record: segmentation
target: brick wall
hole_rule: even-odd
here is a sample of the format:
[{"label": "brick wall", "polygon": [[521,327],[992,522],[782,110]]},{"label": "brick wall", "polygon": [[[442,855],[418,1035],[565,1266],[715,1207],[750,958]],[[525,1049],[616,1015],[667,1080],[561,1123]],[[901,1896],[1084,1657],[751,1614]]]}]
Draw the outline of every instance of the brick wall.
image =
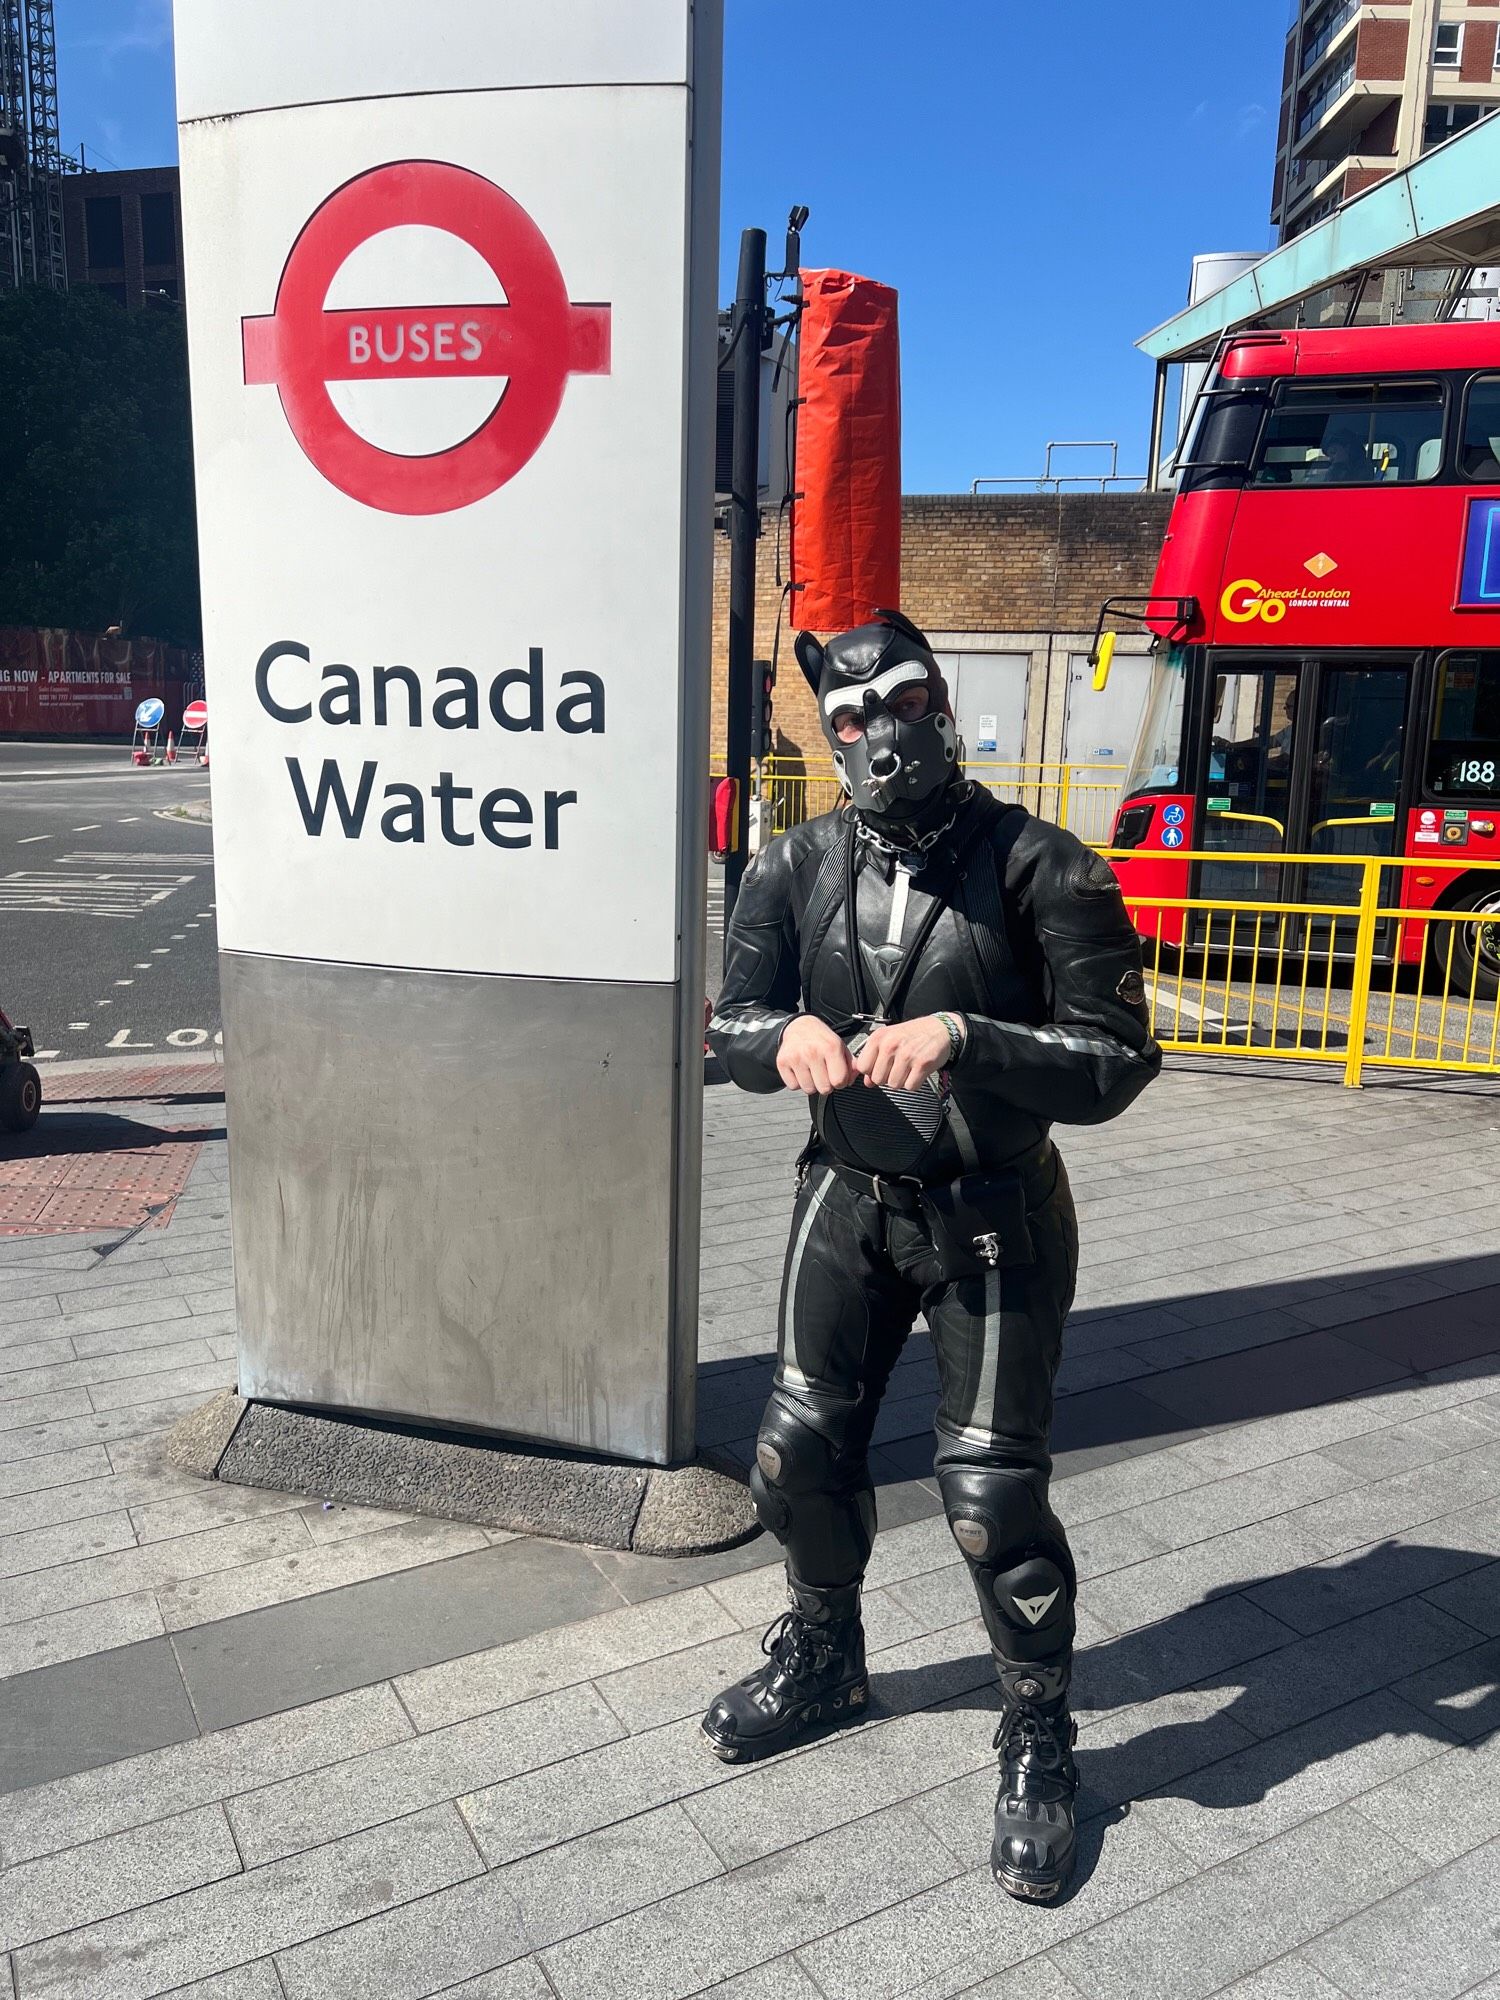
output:
[{"label": "brick wall", "polygon": [[[927,631],[962,633],[1076,633],[1092,631],[1102,600],[1110,595],[1145,594],[1150,588],[1171,505],[1169,494],[1075,495],[911,495],[903,500],[902,610]],[[796,619],[789,610],[783,617],[775,707],[779,751],[823,751],[812,698],[790,650]],[[728,541],[722,534],[715,539],[715,599],[713,645],[713,750],[716,761],[724,755],[727,669]],[[771,658],[779,594],[774,583],[774,534],[760,541],[756,619],[756,652]]]},{"label": "brick wall", "polygon": [[1366,155],[1394,155],[1397,144],[1401,106],[1398,101],[1385,106],[1365,128],[1351,147],[1351,151]]},{"label": "brick wall", "polygon": [[1475,20],[1465,24],[1460,73],[1462,81],[1488,83],[1492,80],[1495,64],[1496,27],[1493,22]]},{"label": "brick wall", "polygon": [[1357,77],[1363,79],[1398,80],[1404,78],[1410,26],[1408,21],[1367,18],[1361,22],[1358,33],[1356,68]]}]

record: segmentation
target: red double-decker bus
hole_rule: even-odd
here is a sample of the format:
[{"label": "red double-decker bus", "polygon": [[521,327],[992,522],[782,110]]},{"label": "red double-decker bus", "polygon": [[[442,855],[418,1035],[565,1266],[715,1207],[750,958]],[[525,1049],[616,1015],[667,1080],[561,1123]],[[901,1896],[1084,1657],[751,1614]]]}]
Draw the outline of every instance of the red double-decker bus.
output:
[{"label": "red double-decker bus", "polygon": [[[1471,860],[1500,860],[1500,325],[1449,322],[1436,325],[1234,335],[1221,346],[1179,466],[1180,485],[1149,602],[1117,600],[1107,610],[1140,610],[1159,639],[1141,732],[1112,833],[1125,895],[1334,904],[1358,899],[1360,870],[1319,865],[1320,856],[1410,855],[1432,866],[1391,871],[1381,892],[1386,907],[1474,909],[1474,924],[1386,923],[1377,948],[1404,963],[1419,961],[1430,931],[1450,980],[1492,998],[1500,984],[1500,875],[1470,870]],[[1161,939],[1168,945],[1214,943],[1204,913],[1162,913]],[[1261,866],[1215,864],[1214,851],[1265,853]],[[1334,951],[1353,947],[1353,924],[1328,927]]]}]

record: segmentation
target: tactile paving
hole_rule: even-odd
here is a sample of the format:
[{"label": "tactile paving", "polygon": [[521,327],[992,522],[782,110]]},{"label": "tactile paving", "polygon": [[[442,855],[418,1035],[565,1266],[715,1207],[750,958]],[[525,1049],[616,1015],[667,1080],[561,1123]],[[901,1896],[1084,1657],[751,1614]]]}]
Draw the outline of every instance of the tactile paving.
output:
[{"label": "tactile paving", "polygon": [[0,1238],[166,1225],[197,1159],[202,1141],[193,1133],[123,1122],[120,1132],[48,1133],[45,1118],[31,1134],[4,1142],[8,1156],[0,1160]]},{"label": "tactile paving", "polygon": [[223,1095],[223,1066],[216,1062],[199,1062],[194,1064],[149,1066],[120,1063],[83,1071],[56,1073],[43,1067],[44,1103],[53,1105],[108,1101],[136,1101],[186,1095]]}]

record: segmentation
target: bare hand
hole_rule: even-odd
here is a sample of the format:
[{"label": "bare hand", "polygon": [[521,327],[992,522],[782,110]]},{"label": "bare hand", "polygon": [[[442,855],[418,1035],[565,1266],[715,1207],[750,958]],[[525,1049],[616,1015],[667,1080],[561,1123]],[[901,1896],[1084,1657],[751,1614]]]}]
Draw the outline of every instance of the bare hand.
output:
[{"label": "bare hand", "polygon": [[793,1019],[782,1034],[777,1055],[778,1072],[787,1087],[809,1095],[827,1095],[855,1082],[855,1070],[844,1042],[825,1022],[812,1014],[802,1014]]},{"label": "bare hand", "polygon": [[951,1053],[950,1035],[944,1023],[936,1016],[925,1016],[909,1021],[876,1026],[854,1060],[854,1066],[868,1085],[907,1090],[916,1089],[949,1062]]}]

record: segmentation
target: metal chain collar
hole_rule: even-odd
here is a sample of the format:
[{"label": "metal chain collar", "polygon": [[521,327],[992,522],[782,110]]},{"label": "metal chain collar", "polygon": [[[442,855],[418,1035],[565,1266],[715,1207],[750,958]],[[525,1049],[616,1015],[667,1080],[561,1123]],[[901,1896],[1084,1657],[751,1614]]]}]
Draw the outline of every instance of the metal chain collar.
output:
[{"label": "metal chain collar", "polygon": [[953,809],[947,819],[926,833],[906,843],[900,843],[889,839],[874,829],[856,811],[855,818],[855,832],[857,837],[880,854],[898,859],[915,854],[926,855],[954,826],[959,815],[973,793],[972,782],[967,781],[955,788],[956,795]]}]

